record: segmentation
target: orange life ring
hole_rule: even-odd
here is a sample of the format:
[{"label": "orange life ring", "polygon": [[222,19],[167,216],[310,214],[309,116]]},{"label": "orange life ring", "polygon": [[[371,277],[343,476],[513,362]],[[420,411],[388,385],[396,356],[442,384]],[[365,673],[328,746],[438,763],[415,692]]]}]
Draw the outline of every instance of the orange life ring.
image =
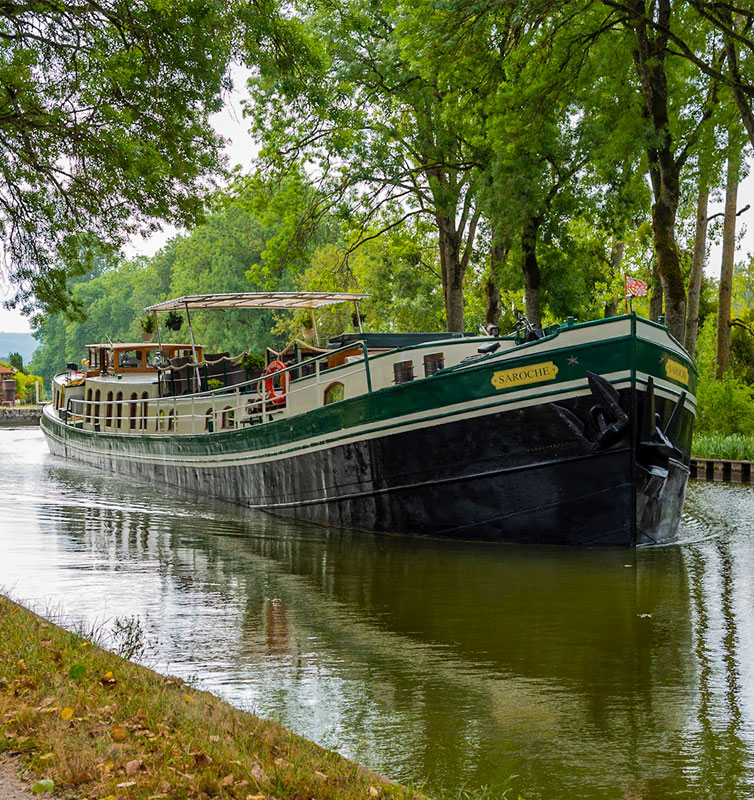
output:
[{"label": "orange life ring", "polygon": [[279,360],[275,360],[270,363],[265,371],[265,390],[271,401],[274,405],[279,405],[285,402],[285,399],[288,388],[289,378],[289,373],[285,371],[281,377],[281,382],[280,393],[276,392],[274,384],[274,377],[275,373],[286,370],[285,364]]}]

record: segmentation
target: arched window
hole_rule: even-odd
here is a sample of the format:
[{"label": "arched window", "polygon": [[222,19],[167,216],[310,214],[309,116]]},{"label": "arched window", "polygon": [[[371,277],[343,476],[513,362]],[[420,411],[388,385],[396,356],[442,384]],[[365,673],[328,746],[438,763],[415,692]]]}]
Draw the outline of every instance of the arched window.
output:
[{"label": "arched window", "polygon": [[168,431],[173,431],[175,426],[175,412],[172,408],[168,413]]},{"label": "arched window", "polygon": [[86,399],[85,420],[88,423],[91,419],[91,408],[92,394],[92,390],[90,387],[87,391]]},{"label": "arched window", "polygon": [[149,395],[146,391],[142,393],[141,413],[140,422],[140,429],[147,431],[148,417],[148,401]]},{"label": "arched window", "polygon": [[205,413],[205,419],[204,430],[212,432],[213,414],[213,408],[208,408]]},{"label": "arched window", "polygon": [[107,394],[106,419],[105,422],[106,427],[112,427],[113,422],[112,409],[113,392],[109,391]]},{"label": "arched window", "polygon": [[129,410],[129,429],[133,431],[136,427],[137,401],[138,397],[136,392],[133,392],[130,397]]},{"label": "arched window", "polygon": [[120,429],[121,425],[122,412],[123,408],[123,392],[119,391],[116,396],[116,425],[117,429]]},{"label": "arched window", "polygon": [[99,425],[100,423],[101,409],[100,404],[101,396],[101,392],[98,388],[95,393],[94,403],[95,405],[94,421],[95,425]]},{"label": "arched window", "polygon": [[222,416],[222,427],[224,428],[235,427],[235,412],[229,405],[223,409]]},{"label": "arched window", "polygon": [[323,401],[325,406],[340,401],[344,399],[344,385],[339,382],[334,382],[327,387],[324,392],[324,397]]}]

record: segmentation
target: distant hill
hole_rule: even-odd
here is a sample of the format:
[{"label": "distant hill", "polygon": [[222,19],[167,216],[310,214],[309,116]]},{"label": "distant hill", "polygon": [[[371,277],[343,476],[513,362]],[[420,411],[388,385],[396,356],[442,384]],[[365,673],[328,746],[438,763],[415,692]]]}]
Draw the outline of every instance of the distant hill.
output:
[{"label": "distant hill", "polygon": [[25,366],[30,362],[33,353],[39,343],[31,334],[19,333],[10,333],[0,332],[0,360],[7,360],[10,353],[17,352],[21,355]]}]

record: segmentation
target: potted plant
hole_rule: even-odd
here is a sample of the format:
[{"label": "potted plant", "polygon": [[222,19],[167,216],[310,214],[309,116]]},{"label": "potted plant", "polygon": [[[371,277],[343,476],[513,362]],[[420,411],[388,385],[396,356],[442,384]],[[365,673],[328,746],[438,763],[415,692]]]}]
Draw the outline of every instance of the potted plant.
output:
[{"label": "potted plant", "polygon": [[155,327],[155,320],[153,315],[150,315],[139,320],[142,331],[142,341],[147,342],[152,342],[154,337]]},{"label": "potted plant", "polygon": [[171,310],[167,315],[165,321],[166,327],[173,331],[178,331],[182,327],[183,319],[181,315],[175,310]]}]

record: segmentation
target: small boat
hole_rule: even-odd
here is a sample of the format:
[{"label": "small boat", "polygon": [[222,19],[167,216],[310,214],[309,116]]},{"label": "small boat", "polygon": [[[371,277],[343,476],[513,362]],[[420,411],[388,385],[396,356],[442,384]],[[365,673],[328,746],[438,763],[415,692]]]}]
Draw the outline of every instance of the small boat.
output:
[{"label": "small boat", "polygon": [[[167,504],[170,486],[204,497],[216,497],[256,509],[328,525],[446,539],[549,544],[630,546],[671,542],[676,540],[688,475],[697,375],[693,359],[663,326],[631,314],[578,324],[572,317],[539,331],[523,319],[511,335],[363,332],[356,294],[296,292],[216,294],[183,297],[148,307],[149,314],[184,311],[189,323],[190,342],[177,344],[157,342],[91,344],[82,370],[74,362],[53,380],[53,401],[44,408],[41,424],[52,453],[164,487]],[[264,365],[225,352],[209,353],[193,339],[191,309],[310,309],[315,339],[296,339],[280,352],[268,350]],[[315,308],[353,302],[358,331],[339,335],[318,346]]]}]

